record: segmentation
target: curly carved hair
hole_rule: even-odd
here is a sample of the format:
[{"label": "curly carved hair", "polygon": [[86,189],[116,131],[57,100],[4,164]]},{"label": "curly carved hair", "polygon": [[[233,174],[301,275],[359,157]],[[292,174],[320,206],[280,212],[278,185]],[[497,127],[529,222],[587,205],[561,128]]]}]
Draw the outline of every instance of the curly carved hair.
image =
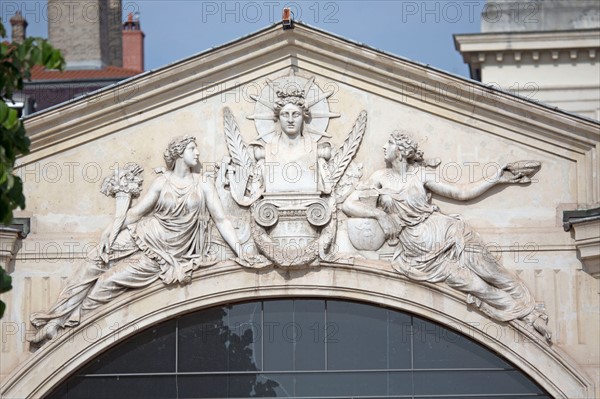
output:
[{"label": "curly carved hair", "polygon": [[172,139],[169,143],[163,155],[168,170],[174,170],[176,160],[182,156],[184,151],[188,144],[192,142],[196,143],[196,138],[192,136],[184,136],[178,136]]},{"label": "curly carved hair", "polygon": [[414,141],[406,134],[399,131],[394,131],[390,136],[398,148],[402,152],[406,159],[410,163],[422,163],[424,160],[424,155],[423,151],[418,148],[418,144]]},{"label": "curly carved hair", "polygon": [[292,104],[298,106],[302,110],[303,118],[306,119],[310,118],[310,110],[307,105],[306,100],[304,97],[304,91],[294,90],[290,92],[285,92],[281,90],[276,93],[278,98],[274,103],[274,108],[273,108],[275,119],[279,118],[281,109],[288,104]]}]

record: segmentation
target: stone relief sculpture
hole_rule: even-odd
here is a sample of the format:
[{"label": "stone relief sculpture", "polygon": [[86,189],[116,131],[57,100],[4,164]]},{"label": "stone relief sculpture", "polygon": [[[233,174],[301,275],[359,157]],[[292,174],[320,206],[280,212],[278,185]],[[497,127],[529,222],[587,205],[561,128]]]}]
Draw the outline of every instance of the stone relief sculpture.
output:
[{"label": "stone relief sculpture", "polygon": [[[290,70],[289,75],[268,82],[259,95],[253,97],[256,103],[253,115],[247,117],[255,122],[257,137],[247,145],[230,108],[223,109],[224,132],[229,156],[224,159],[216,180],[196,172],[199,162],[195,138],[186,136],[172,140],[164,154],[166,165],[145,195],[131,208],[132,199],[140,195],[143,169],[134,163],[105,180],[101,192],[116,199],[115,221],[103,232],[98,249],[76,275],[70,279],[54,305],[45,313],[35,313],[29,318],[38,331],[31,341],[38,344],[55,337],[60,329],[78,325],[83,315],[130,289],[145,287],[158,280],[168,284],[188,284],[195,269],[213,265],[226,258],[216,256],[210,249],[215,242],[232,250],[239,265],[249,268],[260,268],[273,265],[279,268],[318,266],[321,261],[348,261],[358,254],[340,254],[332,249],[338,233],[338,207],[347,215],[348,239],[356,251],[378,251],[386,242],[395,249],[391,267],[415,281],[440,282],[467,294],[467,301],[495,320],[504,321],[519,319],[532,326],[550,342],[546,313],[536,307],[530,292],[520,280],[506,269],[490,254],[477,234],[457,217],[443,214],[430,200],[432,193],[458,200],[473,199],[499,183],[527,183],[541,165],[532,161],[509,164],[503,167],[494,178],[462,186],[452,185],[438,181],[425,169],[438,167],[439,161],[425,160],[417,144],[404,134],[394,133],[384,147],[384,157],[387,167],[378,171],[361,184],[362,166],[353,162],[366,131],[367,113],[362,110],[340,148],[335,148],[328,140],[327,127],[330,119],[341,115],[329,111],[328,98],[334,93],[322,91],[313,77],[303,78]],[[213,223],[220,234],[211,237]]]},{"label": "stone relief sculpture", "polygon": [[[329,251],[336,235],[337,225],[337,204],[342,201],[351,185],[347,180],[358,179],[359,166],[350,164],[359,147],[365,132],[367,116],[365,111],[361,112],[342,146],[336,150],[329,142],[321,139],[331,137],[325,132],[330,117],[340,116],[330,112],[327,99],[333,92],[323,92],[314,82],[314,77],[307,79],[297,76],[292,69],[288,76],[273,81],[267,80],[267,85],[259,96],[253,97],[256,102],[255,114],[248,117],[256,122],[258,137],[249,145],[245,145],[234,117],[227,107],[224,111],[224,122],[225,134],[231,159],[229,168],[231,172],[227,182],[232,196],[241,207],[251,206],[252,216],[251,221],[252,237],[260,253],[280,267],[299,267],[318,264],[319,260],[333,260],[334,254]],[[337,187],[344,176],[345,181]]]},{"label": "stone relief sculpture", "polygon": [[240,245],[234,228],[226,217],[212,180],[193,170],[199,165],[199,154],[194,136],[173,138],[164,154],[167,167],[153,183],[147,193],[130,209],[131,198],[138,196],[141,190],[141,167],[132,165],[106,180],[101,192],[116,198],[116,215],[113,224],[106,229],[102,235],[99,249],[84,266],[79,275],[72,278],[48,312],[31,314],[30,320],[40,330],[30,341],[37,343],[53,338],[61,328],[76,326],[85,312],[92,310],[130,289],[144,287],[160,279],[166,284],[187,284],[191,279],[192,271],[198,268],[215,264],[218,260],[209,255],[209,221],[211,217],[223,238],[236,253],[241,255]]},{"label": "stone relief sculpture", "polygon": [[[380,226],[380,234],[373,233],[371,243],[363,243],[360,231],[349,226],[350,239],[358,246],[369,244],[379,248],[385,239],[396,248],[392,261],[393,268],[413,280],[435,283],[443,282],[455,289],[467,294],[467,301],[495,320],[504,321],[522,319],[550,341],[551,334],[547,327],[547,315],[537,307],[529,291],[520,279],[504,268],[488,251],[479,236],[464,222],[457,217],[443,214],[430,200],[430,192],[457,200],[469,200],[477,197],[495,185],[507,183],[528,183],[532,175],[540,169],[540,163],[532,161],[509,164],[501,168],[495,177],[463,186],[453,185],[436,180],[434,175],[425,172],[426,167],[435,167],[439,162],[426,161],[417,144],[406,135],[394,132],[383,148],[386,168],[377,171],[351,194],[343,204],[343,211],[351,217],[369,219]],[[372,225],[370,231],[378,231]],[[381,239],[376,243],[378,234]]]}]

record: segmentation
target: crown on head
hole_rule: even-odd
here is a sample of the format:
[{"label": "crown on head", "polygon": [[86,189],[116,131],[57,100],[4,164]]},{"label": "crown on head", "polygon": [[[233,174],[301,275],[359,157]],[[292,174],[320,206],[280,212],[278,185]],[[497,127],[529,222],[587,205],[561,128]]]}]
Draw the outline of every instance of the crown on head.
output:
[{"label": "crown on head", "polygon": [[277,90],[276,94],[279,99],[285,99],[291,97],[300,98],[298,99],[303,99],[305,98],[305,94],[304,90],[301,90],[297,88],[294,88],[290,90]]},{"label": "crown on head", "polygon": [[305,93],[304,90],[300,90],[297,88],[290,88],[287,90],[276,90],[277,99],[275,102],[276,116],[277,114],[277,110],[280,109],[287,104],[293,104],[300,107],[305,111],[308,112],[308,108],[306,105]]}]

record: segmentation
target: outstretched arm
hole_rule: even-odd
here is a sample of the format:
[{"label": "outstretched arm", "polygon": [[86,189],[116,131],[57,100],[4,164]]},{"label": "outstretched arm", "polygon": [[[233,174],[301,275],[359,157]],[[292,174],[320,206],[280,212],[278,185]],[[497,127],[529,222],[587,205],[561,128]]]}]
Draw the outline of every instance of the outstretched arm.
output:
[{"label": "outstretched arm", "polygon": [[226,218],[222,204],[215,187],[211,181],[202,182],[202,190],[205,197],[208,210],[217,228],[224,239],[234,251],[237,256],[241,257],[241,246],[234,227],[230,220]]},{"label": "outstretched arm", "polygon": [[470,200],[478,197],[494,186],[500,183],[518,183],[522,181],[518,178],[521,176],[514,176],[509,172],[505,172],[509,166],[505,165],[499,169],[495,176],[484,178],[474,183],[462,184],[452,184],[439,181],[434,177],[428,177],[424,183],[425,187],[432,192],[445,197],[457,200],[464,201]]}]

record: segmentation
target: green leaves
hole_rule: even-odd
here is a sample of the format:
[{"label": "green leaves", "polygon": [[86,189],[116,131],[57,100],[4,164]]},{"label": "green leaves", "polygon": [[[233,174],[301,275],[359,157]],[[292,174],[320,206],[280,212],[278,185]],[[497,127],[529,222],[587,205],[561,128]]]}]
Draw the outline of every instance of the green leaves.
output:
[{"label": "green leaves", "polygon": [[15,90],[22,90],[24,78],[28,80],[31,78],[31,69],[37,65],[42,66],[47,69],[58,69],[62,70],[64,66],[64,60],[60,52],[54,48],[44,39],[32,37],[24,40],[23,43],[0,44],[0,95],[3,100],[10,100]]},{"label": "green leaves", "polygon": [[0,115],[0,123],[4,129],[11,131],[16,128],[19,120],[18,113],[15,109],[9,108],[5,103],[1,103],[5,106],[0,105],[0,108],[4,108],[7,110],[3,112],[0,111],[4,116]]},{"label": "green leaves", "polygon": [[20,177],[12,175],[14,174],[5,170],[0,170],[0,180],[5,180],[0,186],[0,201],[3,205],[0,209],[0,222],[3,224],[10,224],[13,217],[12,210],[18,208],[25,209],[25,198],[22,191],[23,185]]},{"label": "green leaves", "polygon": [[[28,38],[21,43],[0,43],[0,223],[9,224],[12,219],[12,211],[18,207],[25,208],[25,199],[22,193],[22,182],[18,177],[13,175],[13,169],[17,156],[28,154],[30,142],[26,135],[25,130],[17,110],[9,106],[13,98],[13,93],[23,89],[23,81],[30,78],[32,68],[37,65],[50,69],[62,69],[64,65],[64,60],[60,52],[52,47],[45,39],[37,38]],[[0,21],[0,39],[6,36],[4,27]]]},{"label": "green leaves", "polygon": [[7,119],[9,111],[9,107],[2,101],[1,103],[0,101],[0,124],[3,124],[5,119]]},{"label": "green leaves", "polygon": [[[1,40],[6,37],[6,31],[1,21],[0,24],[0,224],[10,224],[13,218],[13,210],[18,207],[25,209],[25,198],[23,194],[23,185],[21,179],[13,174],[14,165],[18,156],[28,154],[30,142],[26,135],[24,127],[17,110],[9,106],[13,99],[13,94],[23,89],[23,80],[31,78],[31,69],[37,65],[50,69],[63,69],[65,62],[59,51],[53,48],[45,39],[37,38],[27,38],[21,43],[6,43]],[[11,289],[11,278],[0,266],[0,294]],[[0,300],[0,317],[2,317],[6,305]]]}]

